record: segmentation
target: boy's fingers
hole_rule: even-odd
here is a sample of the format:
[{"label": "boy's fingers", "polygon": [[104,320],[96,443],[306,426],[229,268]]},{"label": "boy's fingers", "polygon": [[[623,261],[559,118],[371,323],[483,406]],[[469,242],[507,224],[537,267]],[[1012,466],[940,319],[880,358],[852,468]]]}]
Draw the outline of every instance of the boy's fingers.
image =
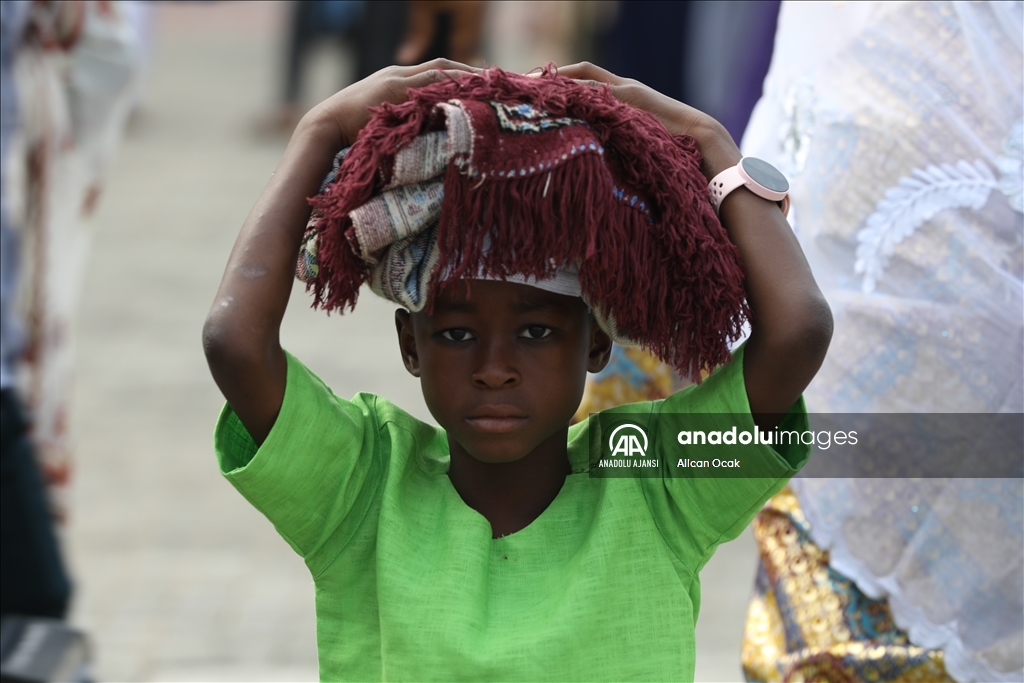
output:
[{"label": "boy's fingers", "polygon": [[458,79],[470,72],[458,69],[432,69],[414,74],[403,79],[402,86],[407,89],[421,87],[447,79]]},{"label": "boy's fingers", "polygon": [[589,62],[579,63],[558,68],[558,74],[564,76],[581,81],[595,81],[602,84],[617,85],[622,84],[626,80],[608,71]]},{"label": "boy's fingers", "polygon": [[485,70],[483,69],[445,58],[437,58],[426,62],[416,65],[399,68],[406,72],[405,75],[412,75],[433,70],[442,71],[455,71],[476,73]]},{"label": "boy's fingers", "polygon": [[[606,82],[602,82],[597,80],[574,77],[565,72],[568,67],[558,67],[558,75],[567,76],[576,82],[591,87],[598,87],[610,85]],[[538,68],[524,74],[527,78],[539,78],[543,77],[544,73],[540,68]]]}]

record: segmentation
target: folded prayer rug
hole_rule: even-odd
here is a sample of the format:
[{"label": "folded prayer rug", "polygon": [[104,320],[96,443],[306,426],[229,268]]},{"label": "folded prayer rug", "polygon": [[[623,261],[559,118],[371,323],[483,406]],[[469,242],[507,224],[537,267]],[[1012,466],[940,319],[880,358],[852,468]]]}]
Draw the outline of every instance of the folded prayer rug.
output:
[{"label": "folded prayer rug", "polygon": [[530,284],[577,275],[580,294],[591,307],[600,324],[616,341],[645,348],[694,379],[729,359],[729,343],[739,337],[749,315],[738,254],[710,203],[699,150],[691,136],[672,136],[653,116],[618,101],[607,88],[578,83],[549,69],[536,78],[493,69],[411,91],[407,102],[379,107],[352,147],[340,153],[319,194],[310,200],[314,208],[299,255],[297,273],[315,293],[315,305],[334,311],[353,307],[364,282],[376,293],[414,311],[428,310],[438,289],[463,279],[502,279]]}]

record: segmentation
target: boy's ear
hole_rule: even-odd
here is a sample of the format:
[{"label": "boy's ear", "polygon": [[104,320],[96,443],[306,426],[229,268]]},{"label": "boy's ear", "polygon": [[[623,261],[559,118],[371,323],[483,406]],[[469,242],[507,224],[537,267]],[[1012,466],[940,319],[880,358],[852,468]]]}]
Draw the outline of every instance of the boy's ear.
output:
[{"label": "boy's ear", "polygon": [[416,378],[420,377],[420,369],[414,331],[410,312],[402,307],[395,311],[395,321],[399,344],[404,365],[409,373]]},{"label": "boy's ear", "polygon": [[608,334],[603,331],[597,323],[595,319],[591,318],[592,329],[587,371],[591,373],[595,373],[599,372],[605,368],[609,362],[612,348],[612,341]]}]

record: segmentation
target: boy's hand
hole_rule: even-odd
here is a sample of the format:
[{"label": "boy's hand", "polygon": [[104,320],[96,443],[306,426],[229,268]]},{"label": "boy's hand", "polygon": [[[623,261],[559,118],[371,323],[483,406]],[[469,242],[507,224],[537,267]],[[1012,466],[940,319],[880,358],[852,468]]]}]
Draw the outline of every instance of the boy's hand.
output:
[{"label": "boy's hand", "polygon": [[606,85],[610,87],[613,95],[621,101],[631,106],[647,111],[657,117],[673,135],[687,134],[693,135],[693,129],[700,127],[709,128],[715,122],[713,118],[696,109],[671,98],[651,88],[636,80],[618,76],[587,61],[558,68],[558,74],[595,86]]},{"label": "boy's hand", "polygon": [[326,133],[334,136],[334,152],[352,144],[360,131],[371,118],[371,108],[386,103],[396,104],[405,101],[409,89],[421,87],[449,78],[457,78],[466,73],[479,72],[479,68],[442,58],[414,66],[389,66],[347,87],[314,107],[304,118],[311,124],[322,126]]},{"label": "boy's hand", "polygon": [[386,68],[345,89],[318,105],[300,121],[276,170],[244,224],[233,249],[217,297],[204,325],[203,343],[212,374],[228,402],[257,444],[264,440],[275,423],[284,393],[287,362],[279,342],[279,331],[293,283],[296,256],[310,210],[307,198],[317,193],[337,151],[351,144],[371,116],[370,108],[386,102],[398,103],[406,99],[408,90],[469,72],[475,68],[440,58],[419,66]]},{"label": "boy's hand", "polygon": [[624,103],[654,115],[672,135],[690,135],[696,139],[704,157],[702,171],[709,180],[719,172],[738,163],[741,156],[738,148],[725,128],[714,118],[686,104],[673,99],[636,80],[621,77],[591,63],[584,62],[558,68],[558,74],[596,86],[608,86],[615,97]]},{"label": "boy's hand", "polygon": [[[744,378],[748,402],[757,425],[766,431],[774,428],[798,398],[816,373],[825,355],[832,334],[832,318],[827,303],[818,288],[798,243],[778,206],[742,188],[730,194],[722,203],[720,213],[722,223],[739,252],[745,272],[745,285],[752,314],[752,331],[744,353]],[[741,158],[740,151],[724,127],[712,117],[660,93],[633,79],[622,78],[588,62],[559,68],[558,74],[597,86],[608,86],[615,97],[627,104],[653,114],[672,135],[687,134],[695,138],[703,157],[701,170],[709,180],[720,172],[737,164]]]}]

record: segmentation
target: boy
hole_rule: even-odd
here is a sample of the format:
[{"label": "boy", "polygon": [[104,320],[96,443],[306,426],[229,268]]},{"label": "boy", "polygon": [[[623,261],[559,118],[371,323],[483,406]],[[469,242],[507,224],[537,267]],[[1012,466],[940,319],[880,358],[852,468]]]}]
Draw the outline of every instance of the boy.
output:
[{"label": "boy", "polygon": [[[430,290],[431,300],[395,314],[400,348],[406,368],[419,379],[429,408],[443,430],[419,422],[377,396],[340,400],[279,346],[278,335],[309,204],[336,151],[352,143],[370,117],[367,106],[405,101],[408,90],[452,79],[477,79],[477,69],[441,60],[424,65],[383,70],[332,97],[304,118],[274,176],[241,231],[203,335],[212,373],[228,402],[215,438],[222,471],[267,516],[310,567],[316,583],[320,667],[322,679],[613,680],[685,680],[694,677],[693,627],[699,607],[698,572],[719,543],[738,534],[761,505],[802,464],[807,452],[762,452],[770,477],[759,479],[591,479],[586,423],[569,429],[587,375],[604,367],[614,334],[645,335],[625,306],[602,308],[629,279],[627,271],[591,278],[592,261],[537,273],[501,265],[525,258],[531,244],[521,242],[516,252],[500,247],[506,216],[485,223],[490,246],[456,244],[463,261],[443,253],[438,279],[455,283]],[[822,362],[831,332],[831,317],[779,207],[741,188],[721,202],[721,218],[746,270],[746,288],[754,319],[751,337],[735,359],[696,388],[640,411],[741,413],[749,430],[806,421],[800,394]],[[710,118],[638,84],[583,63],[558,73],[605,89],[620,100],[656,116],[670,133],[692,135],[704,156],[702,170],[709,180],[741,158],[725,129]],[[685,333],[659,347],[680,366],[695,367]],[[352,257],[346,249],[329,258],[321,241],[316,269],[336,277]],[[362,136],[360,153],[369,158],[390,130],[378,126]],[[568,190],[557,180],[535,186],[534,203]],[[345,198],[359,191],[352,172],[334,188]],[[318,298],[337,303],[338,276]],[[378,182],[375,168],[361,176],[367,188]],[[604,291],[590,308],[581,296]],[[668,271],[684,271],[690,263],[669,262]],[[445,176],[445,202],[455,189]],[[472,169],[450,167],[448,173],[471,174]],[[437,242],[446,242],[443,219]],[[459,229],[473,232],[471,217]],[[647,213],[653,226],[661,214]]]}]

